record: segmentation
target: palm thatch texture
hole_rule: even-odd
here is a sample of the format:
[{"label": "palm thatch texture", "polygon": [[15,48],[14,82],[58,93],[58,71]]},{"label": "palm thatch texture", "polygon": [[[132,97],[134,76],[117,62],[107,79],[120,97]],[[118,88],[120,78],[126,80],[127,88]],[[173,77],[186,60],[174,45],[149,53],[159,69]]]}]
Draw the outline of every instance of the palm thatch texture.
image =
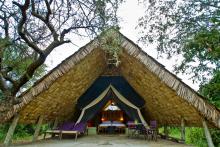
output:
[{"label": "palm thatch texture", "polygon": [[[210,126],[214,126],[220,128],[220,111],[215,107],[203,99],[204,98],[184,83],[176,76],[164,68],[165,67],[148,55],[139,47],[130,40],[118,32],[113,30],[111,33],[113,38],[119,38],[120,51],[117,50],[117,57],[120,63],[117,67],[119,72],[145,101],[145,105],[143,109],[143,115],[145,115],[147,119],[157,120],[159,125],[181,125],[181,118],[184,118],[186,126],[202,126],[202,118],[206,118],[208,121]],[[45,115],[45,122],[53,121],[57,118],[61,121],[71,118],[74,113],[76,102],[77,100],[101,74],[105,74],[109,70],[106,57],[106,49],[102,49],[99,42],[100,40],[98,37],[80,49],[74,54],[65,60],[40,80],[30,89],[21,95],[22,103],[16,105],[2,118],[2,122],[10,120],[14,114],[19,113],[20,115],[19,123],[35,123],[40,115]]]}]

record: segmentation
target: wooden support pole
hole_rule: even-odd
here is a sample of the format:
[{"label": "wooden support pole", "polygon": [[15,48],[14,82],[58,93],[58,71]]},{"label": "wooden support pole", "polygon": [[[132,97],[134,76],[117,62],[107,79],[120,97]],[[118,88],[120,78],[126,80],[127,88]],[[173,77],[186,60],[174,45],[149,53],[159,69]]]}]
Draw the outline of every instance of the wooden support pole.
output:
[{"label": "wooden support pole", "polygon": [[42,115],[41,115],[38,120],[36,128],[34,134],[32,141],[33,142],[35,142],[37,140],[40,130],[43,120],[44,116]]},{"label": "wooden support pole", "polygon": [[213,141],[212,140],[211,135],[208,128],[207,124],[205,120],[203,120],[202,123],[204,128],[205,134],[207,141],[209,147],[214,147]]},{"label": "wooden support pole", "polygon": [[12,122],[7,133],[6,137],[4,141],[4,146],[8,147],[10,144],[12,140],[13,135],[19,119],[19,114],[16,114],[14,117]]},{"label": "wooden support pole", "polygon": [[52,129],[56,129],[58,125],[58,118],[56,116]]},{"label": "wooden support pole", "polygon": [[166,124],[164,127],[164,132],[166,140],[168,137],[168,128]]},{"label": "wooden support pole", "polygon": [[185,142],[185,121],[183,117],[181,117],[181,141]]}]

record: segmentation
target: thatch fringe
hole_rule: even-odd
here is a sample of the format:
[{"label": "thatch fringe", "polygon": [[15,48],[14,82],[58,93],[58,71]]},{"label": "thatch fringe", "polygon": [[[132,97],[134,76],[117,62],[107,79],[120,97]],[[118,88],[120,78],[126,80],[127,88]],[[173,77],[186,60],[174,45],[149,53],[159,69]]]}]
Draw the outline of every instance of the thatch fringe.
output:
[{"label": "thatch fringe", "polygon": [[129,55],[134,56],[134,53],[136,58],[144,64],[147,68],[149,70],[156,75],[162,81],[168,86],[174,90],[176,91],[177,95],[184,99],[185,100],[191,105],[195,107],[201,114],[215,124],[215,126],[219,127],[220,129],[220,111],[216,108],[204,100],[201,95],[200,95],[187,85],[180,80],[180,79],[170,72],[162,65],[154,59],[145,53],[141,48],[136,45],[131,41],[129,39],[122,35],[124,39],[123,38],[122,46],[126,51]]}]

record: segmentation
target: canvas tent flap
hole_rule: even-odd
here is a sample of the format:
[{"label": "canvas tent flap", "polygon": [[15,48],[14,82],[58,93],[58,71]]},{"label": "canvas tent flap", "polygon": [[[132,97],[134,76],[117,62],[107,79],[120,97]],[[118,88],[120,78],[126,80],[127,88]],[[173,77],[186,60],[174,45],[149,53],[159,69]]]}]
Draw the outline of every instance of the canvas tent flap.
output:
[{"label": "canvas tent flap", "polygon": [[[128,116],[134,120],[137,120],[143,124],[147,127],[149,127],[148,126],[141,113],[139,108],[127,100],[124,96],[120,94],[114,86],[110,85],[98,96],[98,97],[85,107],[83,108],[80,116],[78,120],[77,119],[77,123],[81,122],[85,122],[89,120],[97,114],[100,109],[104,107],[105,104],[111,99],[112,99],[116,102],[120,109],[124,110],[124,111]],[[112,95],[115,94],[115,96]]]},{"label": "canvas tent flap", "polygon": [[[84,115],[85,111],[86,110],[91,107],[95,105],[104,98],[108,91],[109,91],[110,87],[111,86],[108,87],[94,100],[82,109],[82,111],[79,118],[78,117],[77,123],[81,121]],[[85,119],[82,120],[85,121]]]},{"label": "canvas tent flap", "polygon": [[[122,101],[115,96],[114,95],[112,90],[108,88],[109,90],[107,94],[103,97],[102,93],[99,97],[92,102],[94,104],[92,105],[87,105],[91,107],[85,107],[87,108],[83,109],[82,113],[79,119],[81,123],[82,122],[86,122],[94,117],[105,105],[110,99],[114,100],[119,108],[125,112],[129,118],[133,119],[134,120],[138,120],[136,121],[141,122],[141,120],[138,113],[136,109],[123,103]],[[79,122],[78,120],[77,122]],[[103,99],[100,99],[101,98]]]},{"label": "canvas tent flap", "polygon": [[145,102],[135,91],[125,79],[121,76],[100,76],[90,87],[78,100],[77,103],[77,108],[82,109],[95,99],[110,85],[114,86],[118,91],[132,103],[136,106],[140,108],[144,106]]},{"label": "canvas tent flap", "polygon": [[112,86],[111,87],[111,88],[113,91],[117,96],[120,100],[128,106],[133,107],[131,108],[136,109],[140,120],[142,123],[143,124],[148,127],[148,125],[144,119],[139,108],[134,105],[130,102],[122,95]]}]

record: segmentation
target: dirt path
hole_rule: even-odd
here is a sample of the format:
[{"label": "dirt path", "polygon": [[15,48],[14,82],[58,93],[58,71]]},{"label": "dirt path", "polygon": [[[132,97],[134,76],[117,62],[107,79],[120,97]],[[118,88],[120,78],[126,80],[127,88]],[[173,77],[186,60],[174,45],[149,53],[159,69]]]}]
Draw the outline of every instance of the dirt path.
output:
[{"label": "dirt path", "polygon": [[115,135],[91,135],[87,136],[80,136],[75,143],[74,139],[64,139],[60,140],[56,139],[52,139],[40,140],[34,143],[19,144],[13,145],[16,147],[62,147],[107,147],[105,146],[114,147],[171,147],[169,146],[176,147],[190,147],[187,145],[180,144],[165,140],[159,139],[157,142],[153,141],[147,141],[141,138],[132,138],[132,139],[125,136]]}]

